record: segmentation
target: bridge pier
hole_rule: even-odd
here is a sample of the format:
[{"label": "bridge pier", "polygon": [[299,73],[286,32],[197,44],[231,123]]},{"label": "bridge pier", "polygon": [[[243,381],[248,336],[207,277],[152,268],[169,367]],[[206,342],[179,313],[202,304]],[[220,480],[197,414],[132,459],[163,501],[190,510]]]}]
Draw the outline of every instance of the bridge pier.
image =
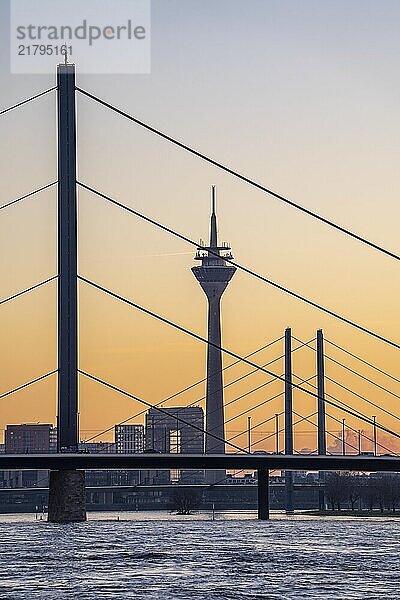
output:
[{"label": "bridge pier", "polygon": [[269,520],[269,473],[268,469],[258,469],[258,520]]},{"label": "bridge pier", "polygon": [[319,479],[318,481],[320,486],[322,486],[319,490],[319,510],[320,512],[324,512],[326,508],[325,491],[326,476],[326,472],[320,471],[319,472]]},{"label": "bridge pier", "polygon": [[285,480],[285,509],[286,515],[294,515],[294,511],[293,494],[294,490],[293,479],[293,471],[285,470],[284,474]]},{"label": "bridge pier", "polygon": [[57,523],[69,523],[86,521],[86,501],[85,478],[85,471],[79,470],[60,470],[50,472],[49,485],[48,518],[48,522]]}]

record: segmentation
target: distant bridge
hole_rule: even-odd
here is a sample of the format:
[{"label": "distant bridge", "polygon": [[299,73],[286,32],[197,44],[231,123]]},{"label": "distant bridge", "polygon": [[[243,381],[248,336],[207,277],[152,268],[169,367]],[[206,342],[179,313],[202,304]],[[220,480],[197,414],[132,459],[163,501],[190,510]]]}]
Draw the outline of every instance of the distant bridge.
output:
[{"label": "distant bridge", "polygon": [[[235,485],[224,483],[212,484],[208,483],[180,484],[147,484],[125,485],[95,485],[91,486],[86,485],[85,489],[89,492],[128,492],[151,491],[160,491],[193,489],[201,491],[210,489],[239,490],[253,488],[257,488],[257,482],[250,482],[252,483]],[[10,487],[0,488],[0,494],[6,492],[15,494],[29,492],[48,493],[49,487],[22,487],[14,488]],[[310,483],[296,483],[292,486],[295,490],[306,489],[316,489],[323,488],[323,484],[316,482]],[[271,488],[284,488],[286,484],[279,482],[273,482],[269,484]]]}]

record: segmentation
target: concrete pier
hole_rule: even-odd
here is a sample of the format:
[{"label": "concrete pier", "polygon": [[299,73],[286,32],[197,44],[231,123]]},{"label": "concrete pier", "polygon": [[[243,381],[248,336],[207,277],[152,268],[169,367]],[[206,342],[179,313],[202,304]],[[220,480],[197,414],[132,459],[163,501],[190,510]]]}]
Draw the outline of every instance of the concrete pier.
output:
[{"label": "concrete pier", "polygon": [[54,523],[69,523],[86,521],[86,503],[85,480],[85,471],[77,470],[50,471],[49,486],[48,517],[48,521]]},{"label": "concrete pier", "polygon": [[269,520],[269,471],[266,469],[259,469],[258,472],[258,520]]},{"label": "concrete pier", "polygon": [[294,492],[293,477],[293,471],[289,471],[285,470],[284,475],[285,473],[285,509],[286,515],[294,515],[294,507],[293,496]]}]

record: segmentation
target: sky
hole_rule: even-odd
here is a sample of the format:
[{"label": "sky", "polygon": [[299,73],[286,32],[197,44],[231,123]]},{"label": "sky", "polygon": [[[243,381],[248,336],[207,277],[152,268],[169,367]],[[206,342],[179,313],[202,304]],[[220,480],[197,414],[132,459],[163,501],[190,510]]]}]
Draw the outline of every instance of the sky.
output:
[{"label": "sky", "polygon": [[[400,92],[399,5],[398,1],[326,1],[152,0],[151,73],[144,75],[81,75],[77,64],[77,85],[300,204],[398,253],[400,116],[398,109]],[[82,96],[78,96],[78,175],[80,180],[197,241],[208,236],[211,184],[217,185],[220,238],[231,243],[236,261],[270,279],[398,343],[400,338],[399,305],[400,279],[396,261],[354,241],[160,139]],[[193,248],[89,193],[79,190],[79,273],[205,337],[207,331],[205,298],[190,269],[194,265]],[[154,404],[205,376],[205,345],[81,283],[79,287],[79,367]],[[312,340],[321,327],[326,338],[399,378],[399,351],[239,271],[223,297],[223,347],[243,356],[282,336],[288,325],[299,340]],[[56,189],[51,189],[0,212],[0,298],[4,298],[57,273]],[[57,368],[56,283],[0,307],[0,394]],[[57,178],[55,95],[51,94],[0,118],[0,163],[1,205]],[[326,375],[354,391],[359,397],[327,380],[327,393],[399,432],[398,421],[383,411],[398,413],[400,384],[327,345],[328,354],[393,392],[388,393],[327,360]],[[144,409],[141,404],[80,378],[80,437],[86,439]],[[56,376],[0,400],[0,430],[8,423],[56,422]],[[11,75],[9,64],[9,2],[0,0],[0,106],[6,107],[54,85],[56,75]],[[226,406],[228,437],[236,435],[247,427],[247,416],[234,416],[282,391],[282,383],[275,382]],[[273,422],[260,423],[284,409],[282,396],[251,412],[255,443],[273,431]],[[294,354],[294,373],[303,379],[315,376],[315,354],[305,347]],[[270,379],[260,372],[225,389],[226,404]],[[315,426],[306,421],[295,427],[296,448],[316,448]],[[295,391],[294,410],[305,417],[316,411],[314,399]],[[184,405],[204,397],[204,384],[164,405]],[[282,340],[254,357],[261,365],[282,355]],[[252,369],[240,364],[225,372],[225,384]],[[346,415],[347,424],[370,433],[370,426]],[[337,433],[341,424],[328,418],[328,428]],[[270,367],[278,374],[284,373],[281,359]],[[344,414],[330,406],[328,412],[340,421]],[[394,442],[380,433],[382,444]],[[245,436],[238,436],[234,442],[245,444]],[[110,440],[110,433],[96,439]],[[225,367],[233,360],[225,355]],[[377,409],[359,395],[378,405]]]}]

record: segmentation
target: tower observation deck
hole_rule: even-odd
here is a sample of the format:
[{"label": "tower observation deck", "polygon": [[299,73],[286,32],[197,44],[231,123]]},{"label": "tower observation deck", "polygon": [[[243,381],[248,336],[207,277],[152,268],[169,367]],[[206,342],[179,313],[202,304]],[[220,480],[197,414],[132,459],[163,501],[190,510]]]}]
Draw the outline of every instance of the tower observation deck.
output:
[{"label": "tower observation deck", "polygon": [[216,201],[216,189],[213,185],[211,189],[212,197],[212,208],[209,246],[199,245],[195,258],[202,263],[192,268],[193,273],[207,296],[208,304],[208,331],[207,370],[206,410],[206,431],[220,438],[218,439],[206,434],[205,443],[205,454],[216,453],[225,453],[225,448],[224,416],[222,365],[221,340],[221,297],[237,268],[226,262],[226,258],[232,259],[231,249],[228,244],[218,245],[217,219],[215,207]]}]

